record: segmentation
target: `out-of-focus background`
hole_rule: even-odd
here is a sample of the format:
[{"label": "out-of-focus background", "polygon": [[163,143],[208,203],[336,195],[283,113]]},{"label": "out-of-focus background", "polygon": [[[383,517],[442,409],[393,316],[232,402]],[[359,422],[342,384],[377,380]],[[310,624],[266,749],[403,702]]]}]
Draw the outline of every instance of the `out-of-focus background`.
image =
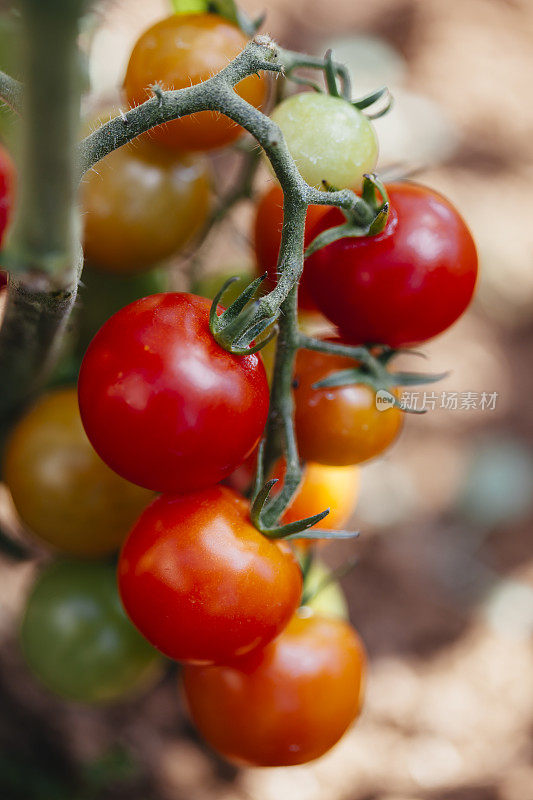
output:
[{"label": "out-of-focus background", "polygon": [[[366,4],[345,0],[244,0],[249,14],[268,13],[263,29],[287,47],[322,54],[328,47],[352,69],[357,94],[387,83],[396,98],[392,112],[376,124],[381,143],[381,168],[389,174],[412,174],[450,197],[469,222],[480,250],[481,276],[475,305],[453,329],[423,348],[431,371],[451,370],[449,377],[428,391],[426,415],[409,419],[399,443],[379,461],[363,468],[361,496],[353,523],[362,531],[359,541],[325,548],[325,558],[334,566],[357,552],[360,564],[343,580],[353,620],[368,648],[370,664],[366,707],[357,725],[329,755],[306,767],[236,771],[209,753],[189,725],[172,673],[147,695],[100,710],[60,702],[34,682],[23,663],[16,642],[18,620],[36,565],[0,559],[0,793],[2,800],[76,799],[127,800],[533,800],[533,377],[531,354],[533,339],[533,117],[530,88],[533,71],[533,1],[524,0],[375,0]],[[169,12],[164,0],[119,0],[102,4],[90,63],[93,97],[114,102],[133,41],[147,25]],[[241,205],[229,220],[221,241],[202,252],[208,271],[252,263],[248,243],[251,212]]]}]

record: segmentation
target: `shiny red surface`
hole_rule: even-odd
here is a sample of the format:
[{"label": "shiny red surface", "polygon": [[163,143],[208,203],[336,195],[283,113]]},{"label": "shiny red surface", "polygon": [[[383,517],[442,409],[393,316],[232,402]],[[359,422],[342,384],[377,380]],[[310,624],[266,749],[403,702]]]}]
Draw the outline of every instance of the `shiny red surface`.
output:
[{"label": "shiny red surface", "polygon": [[123,308],[108,320],[93,339],[84,358],[79,377],[79,398],[82,420],[89,439],[103,460],[119,474],[133,482],[156,491],[185,492],[215,484],[231,473],[250,453],[260,438],[268,413],[268,385],[261,359],[256,355],[238,356],[228,353],[214,341],[208,328],[209,300],[185,293],[164,293],[143,298]]},{"label": "shiny red surface", "polygon": [[271,641],[287,624],[300,601],[302,580],[300,568],[288,545],[267,539],[251,525],[248,502],[228,487],[217,486],[188,495],[162,495],[143,513],[123,546],[118,565],[119,589],[125,609],[133,622],[148,640],[171,659],[200,663],[225,663]]},{"label": "shiny red surface", "polygon": [[[318,251],[305,262],[307,286],[320,310],[341,329],[342,335],[358,343],[380,343],[396,346],[412,345],[430,339],[448,328],[468,307],[474,291],[478,265],[475,245],[467,226],[454,207],[442,196],[425,187],[412,183],[388,185],[391,209],[387,226],[382,233],[372,237],[342,239]],[[342,213],[334,208],[313,229],[313,238],[322,231],[345,222]]]},{"label": "shiny red surface", "polygon": [[304,763],[320,756],[332,747],[341,737],[360,711],[364,686],[365,656],[363,645],[352,627],[345,620],[311,616],[303,619],[296,615],[280,636],[263,650],[248,657],[240,665],[216,667],[186,667],[183,673],[184,688],[191,716],[202,735],[212,747],[230,760],[256,766],[286,766]]},{"label": "shiny red surface", "polygon": [[[16,173],[14,165],[11,158],[5,148],[0,145],[0,246],[6,229],[10,219],[14,197]],[[4,284],[3,275],[0,274],[0,289]]]}]

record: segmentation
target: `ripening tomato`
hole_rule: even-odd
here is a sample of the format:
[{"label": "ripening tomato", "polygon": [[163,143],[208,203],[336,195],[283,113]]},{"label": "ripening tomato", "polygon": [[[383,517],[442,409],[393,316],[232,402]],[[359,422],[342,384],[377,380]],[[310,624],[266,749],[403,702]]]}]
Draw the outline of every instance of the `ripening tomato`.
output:
[{"label": "ripening tomato", "polygon": [[225,663],[266,644],[282,631],[299,604],[302,586],[301,570],[288,544],[269,539],[256,530],[249,518],[249,505],[240,495],[227,487],[217,486],[187,495],[162,495],[142,515],[123,546],[118,567],[119,588],[124,606],[130,618],[147,639],[167,656],[180,661],[199,663]]},{"label": "ripening tomato", "polygon": [[210,178],[207,161],[202,157],[189,154],[176,155],[163,150],[150,142],[142,141],[119,148],[104,158],[97,167],[86,175],[82,187],[81,200],[84,225],[84,251],[87,262],[107,271],[126,274],[147,269],[179,252],[193,237],[205,222],[209,209]]},{"label": "ripening tomato", "polygon": [[[279,184],[275,184],[262,195],[257,204],[253,235],[256,259],[259,275],[268,272],[269,280],[269,289],[273,289],[277,281],[277,266],[283,220],[283,192]],[[312,205],[308,207],[305,231],[305,246],[311,242],[309,234],[329,209],[329,206]],[[310,296],[306,286],[305,272],[300,280],[298,297],[300,309],[312,310],[316,309],[316,305]]]},{"label": "ripening tomato", "polygon": [[15,183],[16,174],[14,165],[10,156],[6,149],[0,144],[0,246],[10,219],[14,199]]},{"label": "ripening tomato", "polygon": [[[356,505],[359,486],[359,468],[355,466],[331,466],[310,462],[303,465],[303,476],[299,487],[282,517],[282,524],[294,522],[313,515],[330,508],[330,513],[316,526],[326,530],[341,530],[350,517]],[[271,478],[283,479],[285,472],[285,461],[281,459],[275,464]],[[276,485],[271,492],[276,493]]]},{"label": "ripening tomato", "polygon": [[327,617],[341,618],[348,621],[349,613],[347,601],[339,582],[332,577],[331,572],[323,563],[315,558],[305,576],[305,593],[309,595],[309,599],[305,603],[305,607],[309,607],[317,615]]},{"label": "ripening tomato", "polygon": [[28,411],[16,425],[8,440],[4,455],[3,476],[22,521],[39,539],[63,552],[79,557],[100,557],[111,553],[118,549],[135,520],[153,497],[152,493],[125,480],[112,471],[97,455],[88,440],[81,422],[75,388],[62,388],[54,391],[40,398],[34,407]]},{"label": "ripening tomato", "polygon": [[[383,233],[370,237],[341,239],[313,254],[306,262],[307,285],[321,311],[340,328],[343,336],[357,343],[379,343],[399,347],[423,342],[442,332],[455,322],[469,305],[475,288],[478,266],[475,244],[465,223],[452,204],[440,195],[424,186],[406,182],[387,186],[392,209]],[[333,209],[319,221],[313,232],[313,238],[321,232],[342,222],[344,218],[339,210]]]},{"label": "ripening tomato", "polygon": [[201,667],[188,665],[183,672],[185,695],[192,719],[202,735],[211,746],[229,760],[253,766],[287,766],[305,763],[322,755],[336,744],[360,712],[363,690],[366,659],[362,643],[353,628],[344,620],[317,616],[311,612],[304,615],[295,615],[281,635],[261,651],[231,666]]},{"label": "ripening tomato", "polygon": [[109,466],[128,480],[156,491],[190,491],[217,483],[231,473],[247,456],[259,441],[268,413],[269,391],[265,371],[260,358],[254,354],[243,356],[230,354],[214,341],[209,329],[208,320],[211,301],[187,293],[164,293],[147,297],[130,304],[111,317],[98,332],[88,349],[81,367],[78,387],[81,416],[87,435],[98,453]]},{"label": "ripening tomato", "polygon": [[[203,82],[222,69],[246,47],[247,37],[237,26],[215,14],[175,14],[160,21],[144,32],[133,48],[126,74],[124,86],[128,101],[133,105],[142,104],[151,94],[148,87],[157,83],[165,89],[179,89]],[[150,134],[156,141],[174,150],[185,151],[203,151],[221,147],[231,143],[242,134],[243,129],[228,118],[218,112],[203,111],[170,122],[153,129]],[[258,108],[265,102],[267,90],[267,83],[264,77],[253,74],[237,84],[236,91],[245,100]]]},{"label": "ripening tomato", "polygon": [[325,94],[308,91],[296,94],[282,101],[274,110],[271,117],[280,127],[290,152],[302,177],[309,185],[322,189],[324,184],[337,189],[351,188],[357,191],[362,186],[363,174],[374,171],[378,154],[378,144],[372,124],[364,114],[344,99]]},{"label": "ripening tomato", "polygon": [[27,604],[21,630],[21,642],[23,653],[30,668],[48,689],[68,699],[84,703],[97,703],[108,702],[148,687],[160,674],[161,657],[138,632],[124,614],[117,591],[114,566],[106,563],[83,563],[66,561],[54,563],[46,568],[37,579]]},{"label": "ripening tomato", "polygon": [[364,383],[332,388],[313,388],[314,384],[332,373],[354,367],[354,360],[345,357],[301,349],[297,354],[294,375],[295,425],[300,455],[305,460],[336,466],[356,464],[369,460],[383,452],[398,436],[402,426],[403,412],[395,406],[384,410],[377,409],[375,391]]}]

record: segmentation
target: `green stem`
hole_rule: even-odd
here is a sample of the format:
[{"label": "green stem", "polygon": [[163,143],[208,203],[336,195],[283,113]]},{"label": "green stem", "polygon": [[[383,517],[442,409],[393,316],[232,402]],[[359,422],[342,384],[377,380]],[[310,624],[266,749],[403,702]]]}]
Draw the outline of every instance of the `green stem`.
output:
[{"label": "green stem", "polygon": [[[310,56],[300,53],[283,49],[281,59],[285,68],[285,75],[288,79],[295,80],[292,74],[294,70],[301,68],[316,69],[324,71],[326,58]],[[349,71],[346,66],[338,62],[331,61],[331,65],[333,72],[340,78],[342,85],[342,94],[344,99],[351,101],[351,79]],[[300,79],[295,79],[298,84]]]},{"label": "green stem", "polygon": [[25,74],[28,81],[24,91],[23,141],[19,169],[19,196],[16,216],[6,249],[2,252],[2,264],[11,274],[6,308],[0,335],[0,426],[5,427],[13,416],[42,384],[55,355],[75,298],[81,262],[78,216],[75,199],[77,180],[75,148],[78,132],[81,85],[80,72],[80,57],[77,47],[79,19],[83,9],[83,0],[20,0],[25,48]]},{"label": "green stem", "polygon": [[[275,524],[290,501],[301,480],[302,474],[294,426],[293,376],[295,359],[299,344],[297,280],[281,307],[268,422],[267,422],[263,472],[267,477],[276,458],[283,452],[286,463],[286,468],[283,486],[279,494],[265,508],[261,520],[267,527]],[[296,195],[286,192],[284,198],[284,216],[279,268],[281,275],[288,271],[300,274],[303,269],[304,230],[307,205]]]}]

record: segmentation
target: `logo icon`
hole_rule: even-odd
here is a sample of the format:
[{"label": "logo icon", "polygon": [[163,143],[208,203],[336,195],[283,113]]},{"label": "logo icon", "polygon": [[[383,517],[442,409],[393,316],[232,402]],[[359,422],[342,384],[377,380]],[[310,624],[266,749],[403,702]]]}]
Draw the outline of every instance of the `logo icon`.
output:
[{"label": "logo icon", "polygon": [[378,411],[385,411],[390,408],[394,406],[395,402],[395,397],[389,392],[385,390],[381,389],[376,392],[375,404]]}]

